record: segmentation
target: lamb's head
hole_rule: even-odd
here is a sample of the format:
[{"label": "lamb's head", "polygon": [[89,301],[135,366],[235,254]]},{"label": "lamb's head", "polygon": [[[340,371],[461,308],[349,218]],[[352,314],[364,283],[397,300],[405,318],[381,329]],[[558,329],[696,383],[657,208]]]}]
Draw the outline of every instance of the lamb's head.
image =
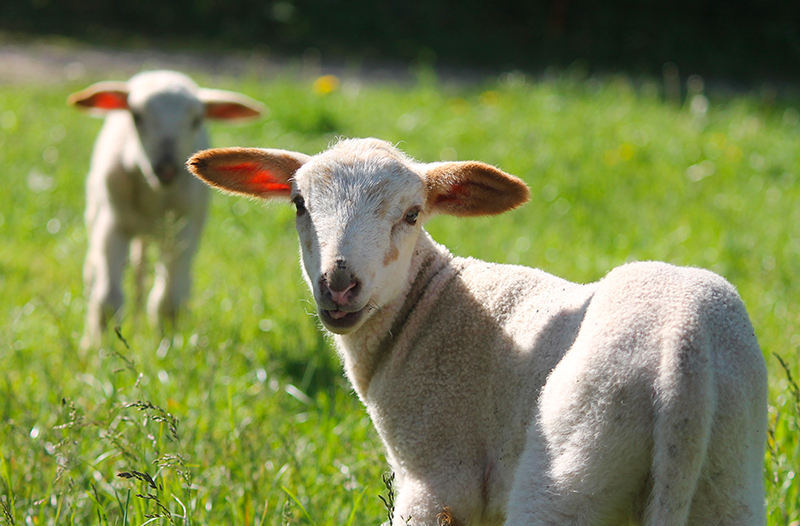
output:
[{"label": "lamb's head", "polygon": [[232,92],[200,88],[186,75],[172,71],[151,71],[137,74],[126,82],[107,81],[98,83],[69,96],[68,102],[80,108],[90,110],[99,116],[113,110],[127,110],[136,132],[141,151],[132,157],[152,187],[168,185],[184,174],[183,163],[189,156],[200,148],[208,147],[203,124],[206,118],[226,120],[235,120],[256,117],[262,112],[262,105],[246,96]]},{"label": "lamb's head", "polygon": [[320,319],[330,331],[340,334],[352,333],[375,311],[399,298],[409,280],[415,247],[425,221],[437,212],[464,216],[494,214],[514,208],[529,199],[528,189],[522,181],[491,166],[478,162],[416,163],[390,144],[376,139],[342,140],[330,149],[313,157],[289,151],[235,148],[210,150],[194,155],[187,164],[193,173],[210,184],[228,192],[267,199],[277,197],[292,201],[297,209],[296,227],[299,235],[304,273],[315,298]]}]

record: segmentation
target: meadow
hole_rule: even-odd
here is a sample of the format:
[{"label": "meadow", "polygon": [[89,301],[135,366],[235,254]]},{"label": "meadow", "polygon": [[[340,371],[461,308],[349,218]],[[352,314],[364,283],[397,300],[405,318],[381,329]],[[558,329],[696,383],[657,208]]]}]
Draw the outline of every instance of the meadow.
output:
[{"label": "meadow", "polygon": [[[85,305],[80,274],[87,241],[83,219],[84,185],[92,144],[101,123],[64,105],[66,95],[100,78],[62,85],[0,85],[0,382],[0,525],[279,524],[364,525],[384,522],[391,497],[380,441],[342,374],[338,358],[314,317],[314,307],[299,270],[292,208],[280,203],[266,205],[215,193],[194,271],[195,281],[190,307],[174,333],[159,335],[132,306],[132,278],[127,283],[128,301],[116,334],[111,332],[99,352],[79,349]],[[270,79],[194,76],[202,85],[239,90],[267,104],[266,118],[243,126],[211,125],[214,146],[270,146],[316,154],[338,137],[375,136],[398,143],[403,150],[422,161],[479,159],[523,178],[532,189],[532,201],[519,210],[492,218],[434,218],[426,228],[456,254],[539,267],[573,281],[591,282],[625,261],[650,259],[710,268],[736,285],[749,309],[770,373],[770,434],[764,470],[770,526],[800,525],[800,483],[794,479],[800,464],[800,399],[798,357],[800,342],[800,180],[800,104],[756,93],[699,95],[682,102],[666,101],[659,81],[618,76],[587,78],[567,72],[534,78],[516,72],[469,83],[446,82],[421,69],[413,82],[372,84],[349,78],[303,79],[293,76]]]}]

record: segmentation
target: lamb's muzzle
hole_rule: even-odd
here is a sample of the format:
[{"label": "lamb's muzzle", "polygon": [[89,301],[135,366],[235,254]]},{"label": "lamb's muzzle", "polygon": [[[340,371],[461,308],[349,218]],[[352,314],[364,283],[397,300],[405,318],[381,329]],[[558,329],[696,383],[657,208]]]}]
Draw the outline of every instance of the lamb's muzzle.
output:
[{"label": "lamb's muzzle", "polygon": [[361,285],[357,279],[349,270],[343,259],[337,259],[335,263],[336,267],[322,274],[318,284],[319,295],[318,306],[320,317],[325,325],[338,333],[349,330],[359,322],[364,312],[364,308],[358,302]]}]

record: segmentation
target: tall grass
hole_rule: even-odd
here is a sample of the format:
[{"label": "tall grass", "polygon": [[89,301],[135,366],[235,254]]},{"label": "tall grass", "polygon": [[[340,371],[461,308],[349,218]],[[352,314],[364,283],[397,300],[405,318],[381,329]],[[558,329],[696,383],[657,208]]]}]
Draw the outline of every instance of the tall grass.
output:
[{"label": "tall grass", "polygon": [[[292,210],[280,204],[268,206],[216,194],[197,261],[191,307],[174,334],[161,336],[130,308],[123,313],[118,335],[111,331],[99,353],[78,349],[85,307],[80,276],[86,241],[82,220],[83,185],[93,139],[101,124],[64,106],[65,95],[83,84],[63,86],[0,86],[0,162],[4,183],[0,198],[0,496],[0,524],[321,524],[374,524],[386,519],[385,463],[377,436],[343,376],[334,349],[318,329],[311,301],[298,269]],[[203,83],[243,91],[269,105],[268,118],[242,127],[213,126],[214,145],[265,146],[317,153],[338,136],[376,136],[392,141],[419,160],[480,159],[524,178],[534,192],[532,203],[501,217],[475,219],[435,218],[427,228],[457,254],[540,267],[574,281],[591,281],[629,259],[654,259],[712,268],[736,284],[750,311],[770,372],[770,439],[764,462],[770,526],[800,522],[800,497],[795,475],[800,464],[798,368],[800,273],[799,140],[797,101],[775,103],[750,95],[710,98],[708,107],[663,103],[657,83],[621,77],[578,79],[567,75],[536,80],[514,73],[471,85],[448,84],[423,71],[412,85],[372,85],[346,79],[327,94],[307,82],[284,78],[267,81],[197,78]]]}]

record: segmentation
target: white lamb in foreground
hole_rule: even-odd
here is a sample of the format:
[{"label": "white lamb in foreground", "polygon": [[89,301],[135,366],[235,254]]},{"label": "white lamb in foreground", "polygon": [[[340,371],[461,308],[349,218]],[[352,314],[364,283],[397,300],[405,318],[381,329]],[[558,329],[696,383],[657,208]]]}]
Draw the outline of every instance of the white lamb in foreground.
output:
[{"label": "white lamb in foreground", "polygon": [[172,71],[153,71],[138,74],[126,82],[100,82],[69,96],[68,103],[106,118],[94,148],[87,184],[86,218],[89,246],[84,268],[84,279],[87,291],[87,315],[83,346],[98,346],[105,326],[123,304],[122,278],[133,240],[134,260],[144,258],[143,236],[155,237],[161,245],[161,257],[148,301],[148,314],[154,324],[173,321],[181,305],[188,298],[191,282],[191,261],[198,245],[207,209],[207,187],[185,171],[184,162],[192,153],[210,147],[204,124],[205,119],[235,120],[256,117],[261,113],[262,105],[246,96],[232,92],[199,88],[188,76]]},{"label": "white lamb in foreground", "polygon": [[651,262],[626,264],[594,284],[574,284],[536,269],[454,257],[426,233],[422,224],[436,214],[467,216],[495,214],[518,207],[530,197],[523,181],[481,162],[417,163],[386,142],[373,139],[345,140],[315,157],[282,150],[230,148],[199,152],[187,162],[192,172],[213,186],[234,194],[290,200],[295,204],[304,272],[315,298],[320,320],[333,336],[351,382],[384,442],[398,485],[393,525],[542,525],[755,526],[766,523],[762,472],[767,423],[767,379],[765,363],[743,304],[732,285],[709,271]]}]

